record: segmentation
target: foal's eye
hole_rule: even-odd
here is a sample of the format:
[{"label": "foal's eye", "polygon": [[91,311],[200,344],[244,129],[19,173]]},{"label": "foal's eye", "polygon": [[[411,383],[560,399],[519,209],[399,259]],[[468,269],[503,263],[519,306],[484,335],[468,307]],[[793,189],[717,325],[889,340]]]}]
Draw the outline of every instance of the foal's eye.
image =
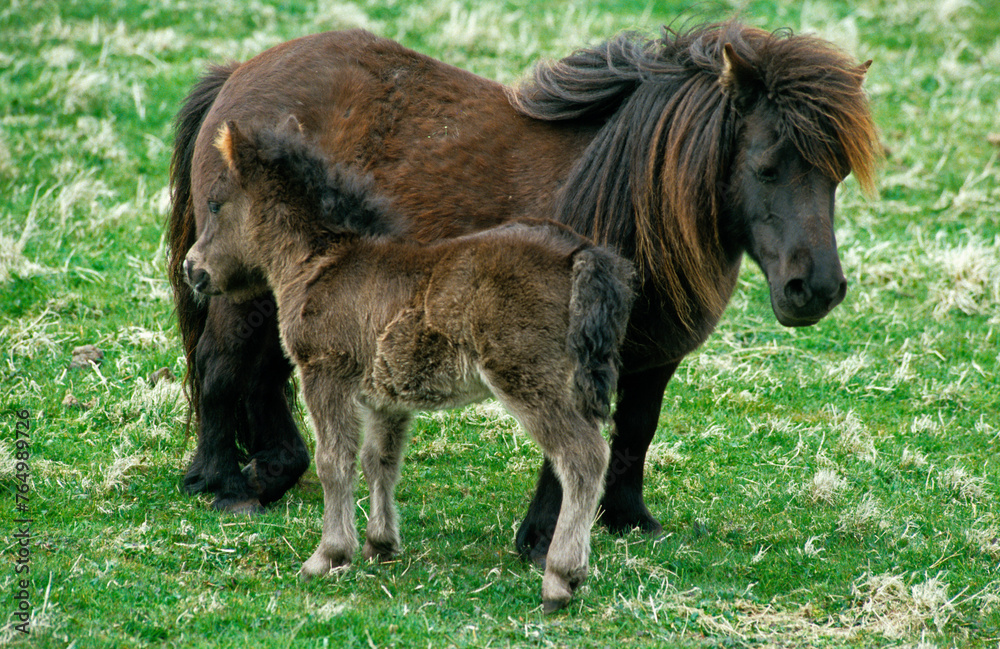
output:
[{"label": "foal's eye", "polygon": [[779,177],[779,174],[777,169],[773,167],[765,167],[757,171],[757,178],[763,183],[773,183],[777,181]]},{"label": "foal's eye", "polygon": [[208,201],[207,205],[208,209],[211,214],[218,214],[221,208],[221,204],[217,202],[212,201]]}]

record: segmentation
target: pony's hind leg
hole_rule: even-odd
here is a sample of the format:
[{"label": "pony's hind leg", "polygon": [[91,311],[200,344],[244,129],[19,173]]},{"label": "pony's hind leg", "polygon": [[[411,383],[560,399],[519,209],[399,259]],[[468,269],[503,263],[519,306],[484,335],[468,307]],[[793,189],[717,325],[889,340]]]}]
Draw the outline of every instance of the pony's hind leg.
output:
[{"label": "pony's hind leg", "polygon": [[[587,422],[581,417],[576,425],[556,436],[558,441],[554,444],[544,444],[543,449],[550,458],[563,488],[563,497],[555,530],[547,557],[542,589],[543,605],[546,613],[558,610],[567,604],[575,590],[587,577],[590,548],[590,534],[598,503],[602,493],[609,456],[609,449],[596,424]],[[571,436],[564,444],[563,435]]]},{"label": "pony's hind leg", "polygon": [[400,476],[400,468],[407,438],[407,430],[410,418],[408,413],[368,410],[364,424],[365,434],[361,452],[361,463],[370,494],[370,511],[363,554],[366,559],[388,560],[401,551],[401,543],[398,519],[394,499],[394,491]]},{"label": "pony's hind leg", "polygon": [[545,612],[553,612],[567,605],[574,592],[587,577],[590,548],[590,533],[603,488],[610,452],[596,421],[590,420],[566,404],[558,403],[545,407],[526,408],[501,397],[505,404],[539,445],[545,455],[551,462],[562,488],[563,495],[558,517],[546,560],[542,588],[543,607]]},{"label": "pony's hind leg", "polygon": [[355,529],[354,492],[360,423],[352,391],[339,380],[323,376],[310,376],[303,374],[303,393],[314,422],[316,433],[316,468],[324,493],[324,505],[322,535],[319,545],[302,567],[301,574],[303,578],[325,575],[329,570],[349,565],[358,546],[357,534]]}]

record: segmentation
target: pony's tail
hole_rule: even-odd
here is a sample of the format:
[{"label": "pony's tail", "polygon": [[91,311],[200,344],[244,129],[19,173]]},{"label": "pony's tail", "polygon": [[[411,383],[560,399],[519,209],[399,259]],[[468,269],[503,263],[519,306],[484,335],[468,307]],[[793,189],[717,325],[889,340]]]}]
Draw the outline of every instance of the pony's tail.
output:
[{"label": "pony's tail", "polygon": [[192,90],[175,119],[175,139],[170,171],[172,209],[168,225],[168,278],[172,287],[175,307],[187,367],[184,381],[185,391],[190,406],[188,422],[188,431],[192,419],[199,420],[200,385],[195,373],[195,349],[206,324],[208,301],[199,299],[183,279],[183,260],[196,239],[195,217],[191,196],[191,183],[192,165],[195,143],[203,121],[225,82],[239,65],[232,62],[229,66],[212,66]]},{"label": "pony's tail", "polygon": [[578,361],[573,380],[579,406],[586,417],[603,421],[610,415],[611,398],[617,383],[619,363],[619,348],[625,335],[634,296],[632,285],[634,271],[630,263],[616,254],[602,247],[586,247],[576,253],[573,262],[568,345]]}]

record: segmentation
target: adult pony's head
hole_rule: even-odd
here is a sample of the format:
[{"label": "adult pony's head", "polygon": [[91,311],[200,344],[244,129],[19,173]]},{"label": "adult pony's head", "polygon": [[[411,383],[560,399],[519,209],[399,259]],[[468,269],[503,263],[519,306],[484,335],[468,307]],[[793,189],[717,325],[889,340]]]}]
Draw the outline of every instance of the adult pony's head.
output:
[{"label": "adult pony's head", "polygon": [[833,230],[835,188],[852,171],[864,189],[872,192],[878,140],[862,85],[870,61],[859,66],[829,43],[814,37],[766,32],[730,22],[679,33],[665,28],[662,38],[648,40],[629,34],[538,68],[532,81],[511,95],[512,104],[525,115],[548,120],[591,120],[605,124],[575,168],[560,197],[560,218],[583,232],[634,255],[644,275],[687,328],[711,330],[728,301],[741,254],[746,252],[760,265],[769,283],[772,308],[779,322],[788,326],[813,325],[844,299],[846,288]]}]

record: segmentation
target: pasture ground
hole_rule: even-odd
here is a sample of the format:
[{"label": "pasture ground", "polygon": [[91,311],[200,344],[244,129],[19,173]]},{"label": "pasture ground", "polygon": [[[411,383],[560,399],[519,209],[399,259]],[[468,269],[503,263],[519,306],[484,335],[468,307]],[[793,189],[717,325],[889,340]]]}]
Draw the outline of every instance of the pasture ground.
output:
[{"label": "pasture ground", "polygon": [[[1000,13],[992,0],[814,1],[793,9],[774,0],[743,5],[681,3],[429,0],[313,1],[13,0],[0,7],[0,521],[0,645],[49,647],[218,646],[310,647],[709,646],[784,647],[997,647],[1000,636],[1000,173],[994,134],[1000,131]],[[762,274],[748,263],[719,331],[684,363],[668,390],[647,471],[646,500],[666,528],[659,539],[594,531],[591,579],[566,612],[544,618],[540,608],[540,573],[512,553],[514,531],[526,507],[540,459],[537,451],[493,405],[419,419],[398,493],[406,553],[393,565],[357,565],[338,577],[301,584],[295,573],[318,541],[321,495],[314,472],[267,513],[253,518],[215,514],[207,497],[184,497],[178,486],[195,441],[184,434],[185,407],[176,381],[149,386],[148,375],[162,367],[183,375],[164,267],[163,226],[169,207],[167,184],[173,114],[208,63],[249,57],[282,40],[321,30],[361,25],[454,64],[509,83],[540,57],[556,57],[629,27],[651,32],[664,22],[721,18],[737,10],[758,27],[819,33],[861,59],[874,59],[867,86],[887,150],[877,200],[864,199],[851,179],[839,191],[838,234],[850,287],[846,303],[813,329],[788,330],[773,321]],[[71,369],[71,349],[87,343],[105,350],[100,365]],[[17,465],[17,413],[30,418],[30,466]],[[31,518],[28,556],[20,554],[17,518]],[[30,636],[16,630],[22,601],[31,607]],[[19,567],[27,565],[30,588],[21,596]],[[23,511],[16,510],[18,489],[29,489]]]}]

